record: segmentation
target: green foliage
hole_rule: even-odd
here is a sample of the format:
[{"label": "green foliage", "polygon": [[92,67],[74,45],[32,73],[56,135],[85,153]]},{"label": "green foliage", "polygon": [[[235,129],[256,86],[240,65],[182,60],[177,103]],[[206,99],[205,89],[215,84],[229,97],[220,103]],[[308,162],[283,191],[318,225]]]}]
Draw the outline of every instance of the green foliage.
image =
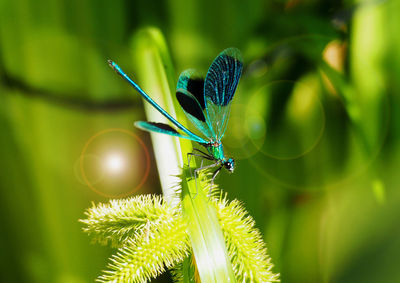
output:
[{"label": "green foliage", "polygon": [[[176,282],[187,282],[200,281],[197,273],[188,232],[188,224],[194,220],[183,217],[180,207],[174,207],[162,201],[161,197],[153,195],[147,195],[119,200],[112,200],[107,204],[100,204],[87,210],[87,218],[80,221],[85,224],[84,231],[93,237],[98,243],[109,243],[120,246],[116,255],[111,258],[111,262],[108,266],[109,270],[99,277],[98,282],[143,282],[155,277],[167,269],[174,268],[174,277]],[[223,233],[228,250],[228,255],[238,282],[279,282],[278,275],[271,271],[272,265],[266,251],[265,245],[259,232],[255,227],[254,221],[236,199],[229,203],[226,197],[219,200],[214,190],[213,196],[209,199],[209,203],[215,208]]]},{"label": "green foliage", "polygon": [[[195,181],[188,170],[182,170],[182,214],[188,224],[187,231],[193,253],[193,258],[196,258],[196,270],[199,278],[204,282],[235,282],[235,277],[226,249],[225,243],[221,229],[215,210],[203,189],[209,184],[200,178]],[[164,36],[158,28],[146,28],[134,35],[132,50],[134,50],[135,65],[140,67],[140,72],[144,77],[139,83],[147,90],[171,114],[176,113],[177,120],[185,124],[184,111],[177,111],[172,98],[176,84],[172,62]],[[189,140],[179,139],[165,135],[153,134],[152,139],[162,187],[164,200],[168,202],[177,203],[181,201],[174,188],[176,180],[171,180],[171,175],[181,172],[184,165],[181,161],[187,159],[186,153],[193,151],[193,145]],[[159,119],[159,113],[145,103],[147,118],[150,122]],[[192,277],[189,271],[184,278],[188,279]],[[190,165],[196,168],[195,159]],[[191,197],[198,193],[197,198]],[[189,264],[185,267],[190,269]]]},{"label": "green foliage", "polygon": [[119,249],[118,254],[112,258],[109,266],[110,270],[100,277],[98,281],[103,282],[143,282],[160,274],[165,271],[165,268],[170,268],[183,260],[188,254],[189,246],[185,223],[175,218],[170,219],[164,219],[152,227],[145,228],[143,232],[133,240],[128,240],[125,247]]},{"label": "green foliage", "polygon": [[[215,185],[210,195],[210,172],[201,172],[197,178],[192,177],[191,168],[184,167],[181,177],[180,199],[176,191],[166,185],[163,188],[165,199],[157,196],[140,196],[124,200],[113,200],[108,204],[102,204],[93,207],[86,212],[88,219],[80,221],[87,226],[83,229],[98,242],[105,244],[109,243],[120,247],[117,254],[113,256],[106,272],[98,280],[102,282],[143,282],[155,277],[166,269],[174,269],[174,277],[177,282],[236,282],[236,280],[254,282],[276,282],[278,277],[270,271],[272,267],[259,233],[254,227],[254,223],[237,201],[229,204],[226,198],[219,200]],[[149,84],[150,89],[157,85],[164,85],[159,94],[167,105],[173,105],[171,98],[173,79],[167,79],[167,70],[173,69],[164,37],[160,31],[150,27],[138,33],[134,38],[137,61],[143,65],[143,73],[158,83]],[[170,160],[165,160],[167,150],[173,155],[186,157],[186,152],[191,152],[192,146],[190,141],[180,140],[180,152],[177,147],[170,147],[156,155],[158,164],[168,164],[170,169],[174,167],[179,170],[181,166]],[[159,135],[154,139],[155,149],[165,146],[166,141],[173,138]],[[160,175],[161,180],[169,177],[169,170]]]},{"label": "green foliage", "polygon": [[[236,282],[236,278],[232,266],[226,247],[226,243],[217,214],[217,210],[209,195],[210,191],[210,172],[203,172],[198,175],[197,179],[186,177],[182,183],[182,205],[183,217],[188,223],[188,232],[195,261],[198,275],[202,282]],[[188,170],[184,170],[187,176],[189,175]],[[211,195],[216,194],[211,191]]]},{"label": "green foliage", "polygon": [[174,282],[176,283],[193,282],[200,282],[199,274],[198,273],[195,265],[196,265],[193,253],[191,253],[184,261],[180,263],[171,270],[172,277]]},{"label": "green foliage", "polygon": [[[282,280],[287,283],[354,282],[400,282],[399,256],[400,252],[400,180],[398,172],[400,167],[400,0],[320,1],[259,0],[245,1],[178,0],[170,1],[103,1],[82,1],[0,0],[0,155],[2,159],[0,174],[1,264],[2,282],[15,283],[91,282],[104,266],[104,258],[110,254],[110,248],[87,245],[88,236],[80,231],[81,224],[76,221],[91,202],[109,202],[86,187],[77,164],[83,145],[97,132],[116,127],[131,131],[145,142],[149,142],[149,135],[133,128],[133,121],[142,120],[157,121],[158,117],[144,116],[139,96],[111,72],[105,61],[110,58],[116,61],[158,102],[162,101],[157,94],[165,88],[162,80],[155,78],[165,66],[174,81],[184,69],[195,68],[204,73],[215,54],[229,46],[236,46],[244,53],[245,71],[234,99],[229,125],[223,140],[225,151],[237,160],[235,175],[220,174],[216,182],[232,196],[242,201],[255,219]],[[149,25],[157,27],[165,36],[171,51],[173,64],[153,64],[131,44],[132,35]],[[111,193],[120,188],[110,174],[97,183],[97,170],[92,180],[95,187]],[[154,162],[165,156],[164,147],[154,144],[155,139],[165,145],[165,137],[152,135]],[[144,194],[158,192],[159,181],[152,175],[140,190]],[[162,174],[171,176],[170,166],[157,163],[165,201],[169,200]],[[133,142],[127,157],[138,162],[143,154],[140,144]],[[98,139],[104,150],[113,150],[114,143],[108,135]],[[102,151],[91,148],[93,166],[102,165]],[[186,279],[193,275],[191,258],[183,261]],[[163,104],[171,115],[184,122],[184,113],[177,108],[175,113]],[[126,171],[130,176],[142,177],[140,165]],[[305,85],[304,95],[292,89],[299,84]],[[324,65],[326,50],[330,53],[329,70]],[[134,177],[128,188],[135,186],[140,180]],[[121,247],[122,243],[108,239],[108,243]],[[331,49],[331,42],[338,42],[341,47]],[[132,62],[132,54],[142,59]],[[181,147],[183,154],[191,148]]]},{"label": "green foliage", "polygon": [[168,268],[183,260],[188,254],[188,241],[185,222],[182,220],[179,210],[162,201],[161,197],[153,195],[143,195],[132,198],[116,200],[112,200],[107,204],[100,204],[87,210],[87,219],[80,221],[86,225],[84,231],[93,236],[96,241],[102,243],[109,242],[120,246],[117,255],[113,256],[109,265],[109,271],[99,278],[99,282],[142,282],[163,272],[165,267]]},{"label": "green foliage", "polygon": [[153,227],[157,229],[157,225],[166,221],[172,221],[176,219],[176,210],[165,202],[163,204],[161,196],[144,195],[122,200],[120,199],[112,200],[107,204],[103,204],[95,205],[86,211],[87,219],[79,220],[87,226],[83,230],[95,239],[94,240],[102,244],[106,244],[110,243],[114,246],[119,246],[123,244],[129,239],[134,239],[145,231],[152,230]]},{"label": "green foliage", "polygon": [[226,197],[216,201],[217,212],[228,248],[228,251],[238,282],[279,282],[279,275],[273,273],[271,269],[273,266],[267,252],[266,246],[258,229],[255,228],[255,223],[253,219],[245,210],[238,200],[234,200],[229,203]]}]

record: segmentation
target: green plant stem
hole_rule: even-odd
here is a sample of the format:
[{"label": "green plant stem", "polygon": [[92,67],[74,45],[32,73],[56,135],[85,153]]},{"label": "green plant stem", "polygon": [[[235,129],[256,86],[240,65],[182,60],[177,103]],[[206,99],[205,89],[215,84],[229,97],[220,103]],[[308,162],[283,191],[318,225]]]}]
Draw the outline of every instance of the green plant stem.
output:
[{"label": "green plant stem", "polygon": [[[215,208],[207,195],[209,180],[201,175],[196,179],[192,178],[186,178],[186,182],[182,182],[183,208],[184,215],[188,218],[188,231],[193,251],[195,256],[200,278],[202,282],[236,282],[235,276],[227,252],[223,235]],[[188,174],[189,169],[184,172]]]},{"label": "green plant stem", "polygon": [[[196,264],[197,271],[202,282],[236,282],[233,270],[227,252],[222,232],[215,209],[210,202],[206,192],[208,183],[201,177],[196,180],[192,178],[189,170],[184,170],[182,174],[183,162],[187,160],[187,153],[192,151],[192,145],[190,141],[159,134],[152,134],[152,139],[165,200],[170,201],[179,201],[174,186],[175,181],[171,176],[182,175],[182,200],[184,217],[188,222],[188,232]],[[138,67],[137,71],[140,75],[140,83],[143,87],[159,104],[184,125],[185,118],[182,111],[175,114],[172,96],[175,87],[174,72],[165,41],[160,31],[154,28],[148,28],[134,35],[133,46],[135,60]],[[165,121],[158,112],[149,105],[145,104],[146,113],[148,121]],[[197,192],[197,196],[193,197]]]}]

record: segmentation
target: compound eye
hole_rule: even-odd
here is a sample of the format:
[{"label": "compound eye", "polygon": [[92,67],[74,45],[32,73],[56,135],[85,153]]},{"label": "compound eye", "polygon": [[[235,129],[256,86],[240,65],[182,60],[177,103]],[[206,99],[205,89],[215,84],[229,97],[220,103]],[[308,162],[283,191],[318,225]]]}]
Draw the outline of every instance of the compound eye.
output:
[{"label": "compound eye", "polygon": [[230,158],[226,161],[225,165],[226,169],[227,169],[231,172],[233,172],[234,168],[234,160],[231,158]]}]

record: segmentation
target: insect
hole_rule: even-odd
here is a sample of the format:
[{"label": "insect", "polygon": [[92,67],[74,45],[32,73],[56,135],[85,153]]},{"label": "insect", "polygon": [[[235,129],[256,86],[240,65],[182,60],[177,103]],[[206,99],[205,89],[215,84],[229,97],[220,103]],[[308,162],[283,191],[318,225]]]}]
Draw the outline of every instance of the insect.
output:
[{"label": "insect", "polygon": [[182,72],[178,80],[176,94],[177,99],[186,116],[205,137],[205,138],[199,136],[190,131],[175,119],[162,108],[148,95],[113,61],[109,60],[108,63],[117,73],[137,90],[140,95],[178,128],[177,130],[169,125],[162,123],[141,121],[135,122],[135,126],[143,130],[156,132],[187,139],[194,141],[205,147],[206,152],[196,149],[191,153],[188,154],[188,163],[190,163],[190,156],[197,156],[214,162],[213,164],[195,169],[195,177],[200,170],[214,167],[218,167],[214,172],[212,178],[212,184],[215,178],[222,168],[226,168],[231,173],[234,171],[235,165],[234,159],[225,157],[221,140],[225,132],[229,118],[231,103],[241,75],[243,67],[242,58],[239,50],[235,48],[229,48],[222,51],[215,59],[212,63],[204,79],[195,71],[190,69]]}]

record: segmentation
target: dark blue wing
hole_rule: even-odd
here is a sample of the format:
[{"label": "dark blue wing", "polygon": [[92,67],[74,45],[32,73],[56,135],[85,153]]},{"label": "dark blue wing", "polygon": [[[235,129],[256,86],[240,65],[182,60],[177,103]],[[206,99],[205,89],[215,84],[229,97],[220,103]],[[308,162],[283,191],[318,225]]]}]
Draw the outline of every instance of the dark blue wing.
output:
[{"label": "dark blue wing", "polygon": [[166,134],[195,141],[201,143],[206,143],[207,141],[198,139],[194,136],[188,136],[180,134],[179,132],[172,127],[167,124],[156,122],[155,122],[138,121],[134,123],[135,126],[143,130],[160,133]]},{"label": "dark blue wing", "polygon": [[235,48],[228,48],[221,52],[212,63],[209,69],[205,80],[204,89],[204,97],[206,109],[206,119],[209,126],[212,130],[214,139],[219,140],[221,139],[225,132],[229,118],[231,102],[241,76],[243,66],[241,54],[239,50]]},{"label": "dark blue wing", "polygon": [[206,120],[206,117],[204,111],[205,107],[204,94],[204,79],[200,76],[193,70],[186,70],[180,75],[177,86],[176,95],[177,99],[181,106],[184,112],[187,117],[207,138],[211,139],[213,136],[212,132]]}]

